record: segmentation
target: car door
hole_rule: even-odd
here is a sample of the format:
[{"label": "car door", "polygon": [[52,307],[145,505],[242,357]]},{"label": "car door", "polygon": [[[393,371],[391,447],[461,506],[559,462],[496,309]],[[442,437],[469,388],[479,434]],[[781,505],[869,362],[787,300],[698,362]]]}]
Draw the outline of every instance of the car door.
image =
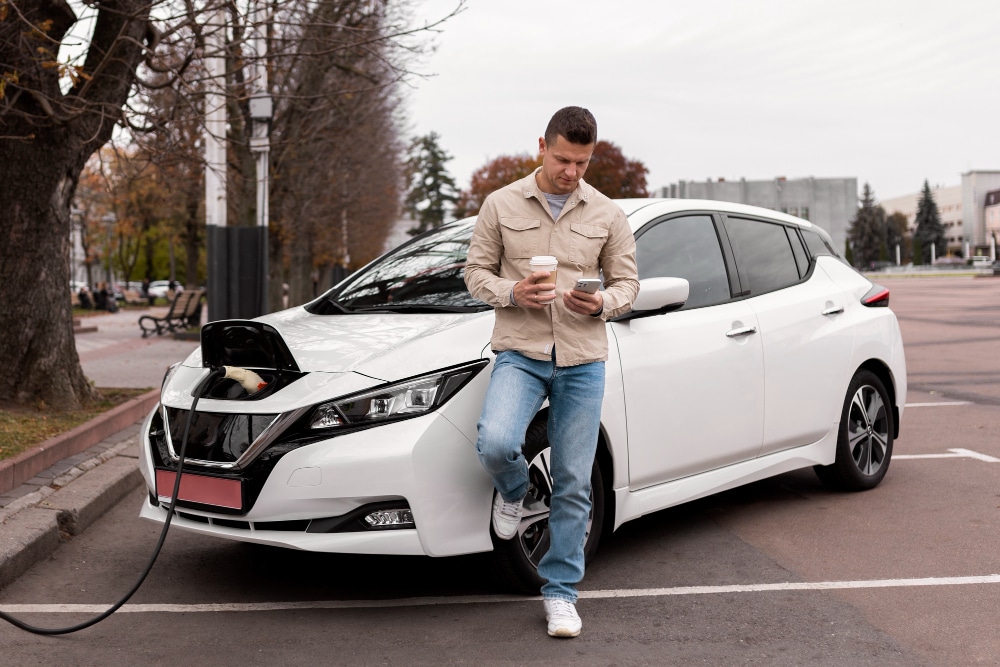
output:
[{"label": "car door", "polygon": [[686,278],[690,284],[690,299],[680,311],[618,322],[610,324],[620,359],[626,409],[630,489],[638,489],[753,458],[760,448],[763,423],[763,356],[754,311],[744,302],[732,299],[735,277],[731,280],[724,255],[729,252],[719,218],[709,213],[671,216],[648,223],[637,235],[637,257],[640,279],[657,276]]},{"label": "car door", "polygon": [[849,296],[808,258],[799,233],[794,226],[775,222],[729,215],[724,219],[739,269],[742,283],[749,291],[747,302],[756,314],[763,349],[764,369],[764,425],[761,455],[815,442],[828,433],[838,419],[850,370],[847,366],[852,354],[854,330],[845,312]]}]

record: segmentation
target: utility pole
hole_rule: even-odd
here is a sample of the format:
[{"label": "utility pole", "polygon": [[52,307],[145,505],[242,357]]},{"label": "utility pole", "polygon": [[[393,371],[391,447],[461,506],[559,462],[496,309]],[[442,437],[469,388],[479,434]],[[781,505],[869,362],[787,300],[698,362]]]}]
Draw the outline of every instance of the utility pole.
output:
[{"label": "utility pole", "polygon": [[268,312],[268,288],[269,130],[272,113],[272,100],[268,93],[266,61],[267,51],[264,31],[267,23],[265,0],[252,0],[249,8],[247,54],[253,66],[249,74],[249,113],[251,121],[250,151],[256,155],[256,223],[254,227],[227,226],[226,176],[227,164],[226,72],[225,47],[226,19],[224,11],[218,10],[207,24],[205,61],[208,74],[205,129],[206,193],[206,214],[208,257],[208,290],[209,320],[254,318]]},{"label": "utility pole", "polygon": [[206,24],[205,47],[205,64],[207,72],[205,103],[205,202],[207,255],[208,321],[230,318],[228,279],[227,244],[227,188],[225,78],[224,37],[226,23],[224,11],[219,8]]},{"label": "utility pole", "polygon": [[256,218],[257,247],[259,255],[257,266],[258,314],[270,313],[268,298],[268,243],[269,207],[269,135],[270,123],[273,113],[268,87],[267,64],[267,46],[264,28],[267,19],[265,3],[259,0],[255,4],[251,15],[252,33],[251,46],[256,56],[252,86],[253,92],[249,101],[250,114],[252,121],[252,135],[250,139],[250,149],[256,156]]}]

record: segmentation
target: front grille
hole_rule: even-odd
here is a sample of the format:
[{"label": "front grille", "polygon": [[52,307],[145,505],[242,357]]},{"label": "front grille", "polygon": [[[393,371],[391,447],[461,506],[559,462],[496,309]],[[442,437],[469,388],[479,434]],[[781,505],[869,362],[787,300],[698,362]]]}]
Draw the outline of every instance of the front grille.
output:
[{"label": "front grille", "polygon": [[[197,411],[192,419],[187,443],[186,458],[213,462],[230,463],[237,460],[276,418],[277,414],[247,414],[213,413]],[[171,440],[176,451],[180,449],[189,412],[187,409],[166,408]]]}]

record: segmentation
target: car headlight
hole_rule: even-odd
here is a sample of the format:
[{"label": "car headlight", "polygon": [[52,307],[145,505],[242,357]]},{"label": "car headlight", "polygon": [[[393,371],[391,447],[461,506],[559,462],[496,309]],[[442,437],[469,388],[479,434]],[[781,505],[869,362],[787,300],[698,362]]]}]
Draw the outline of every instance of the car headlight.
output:
[{"label": "car headlight", "polygon": [[181,365],[181,362],[176,362],[168,367],[161,382],[160,394],[162,398],[163,391],[178,369]]},{"label": "car headlight", "polygon": [[486,359],[468,363],[371,389],[364,392],[343,397],[317,406],[309,419],[309,429],[325,429],[393,421],[421,415],[433,411],[442,405],[489,363]]}]

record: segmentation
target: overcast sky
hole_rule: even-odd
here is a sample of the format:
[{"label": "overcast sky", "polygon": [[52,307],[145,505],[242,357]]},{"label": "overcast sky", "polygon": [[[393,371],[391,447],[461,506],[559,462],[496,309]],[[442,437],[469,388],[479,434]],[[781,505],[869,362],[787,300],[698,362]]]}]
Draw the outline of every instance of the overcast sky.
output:
[{"label": "overcast sky", "polygon": [[[617,143],[628,157],[641,160],[649,169],[649,189],[684,180],[856,177],[860,188],[867,180],[880,200],[917,192],[926,178],[933,185],[957,185],[967,170],[1000,170],[1000,1],[987,0],[580,0],[559,3],[542,0],[470,0],[468,9],[447,23],[421,69],[436,76],[416,83],[407,106],[413,134],[440,133],[442,147],[454,157],[448,165],[460,188],[467,188],[472,172],[497,155],[537,151],[537,140],[554,110],[570,104],[588,107],[597,117],[599,137]],[[429,19],[446,13],[457,0],[417,0],[417,16]]]}]

